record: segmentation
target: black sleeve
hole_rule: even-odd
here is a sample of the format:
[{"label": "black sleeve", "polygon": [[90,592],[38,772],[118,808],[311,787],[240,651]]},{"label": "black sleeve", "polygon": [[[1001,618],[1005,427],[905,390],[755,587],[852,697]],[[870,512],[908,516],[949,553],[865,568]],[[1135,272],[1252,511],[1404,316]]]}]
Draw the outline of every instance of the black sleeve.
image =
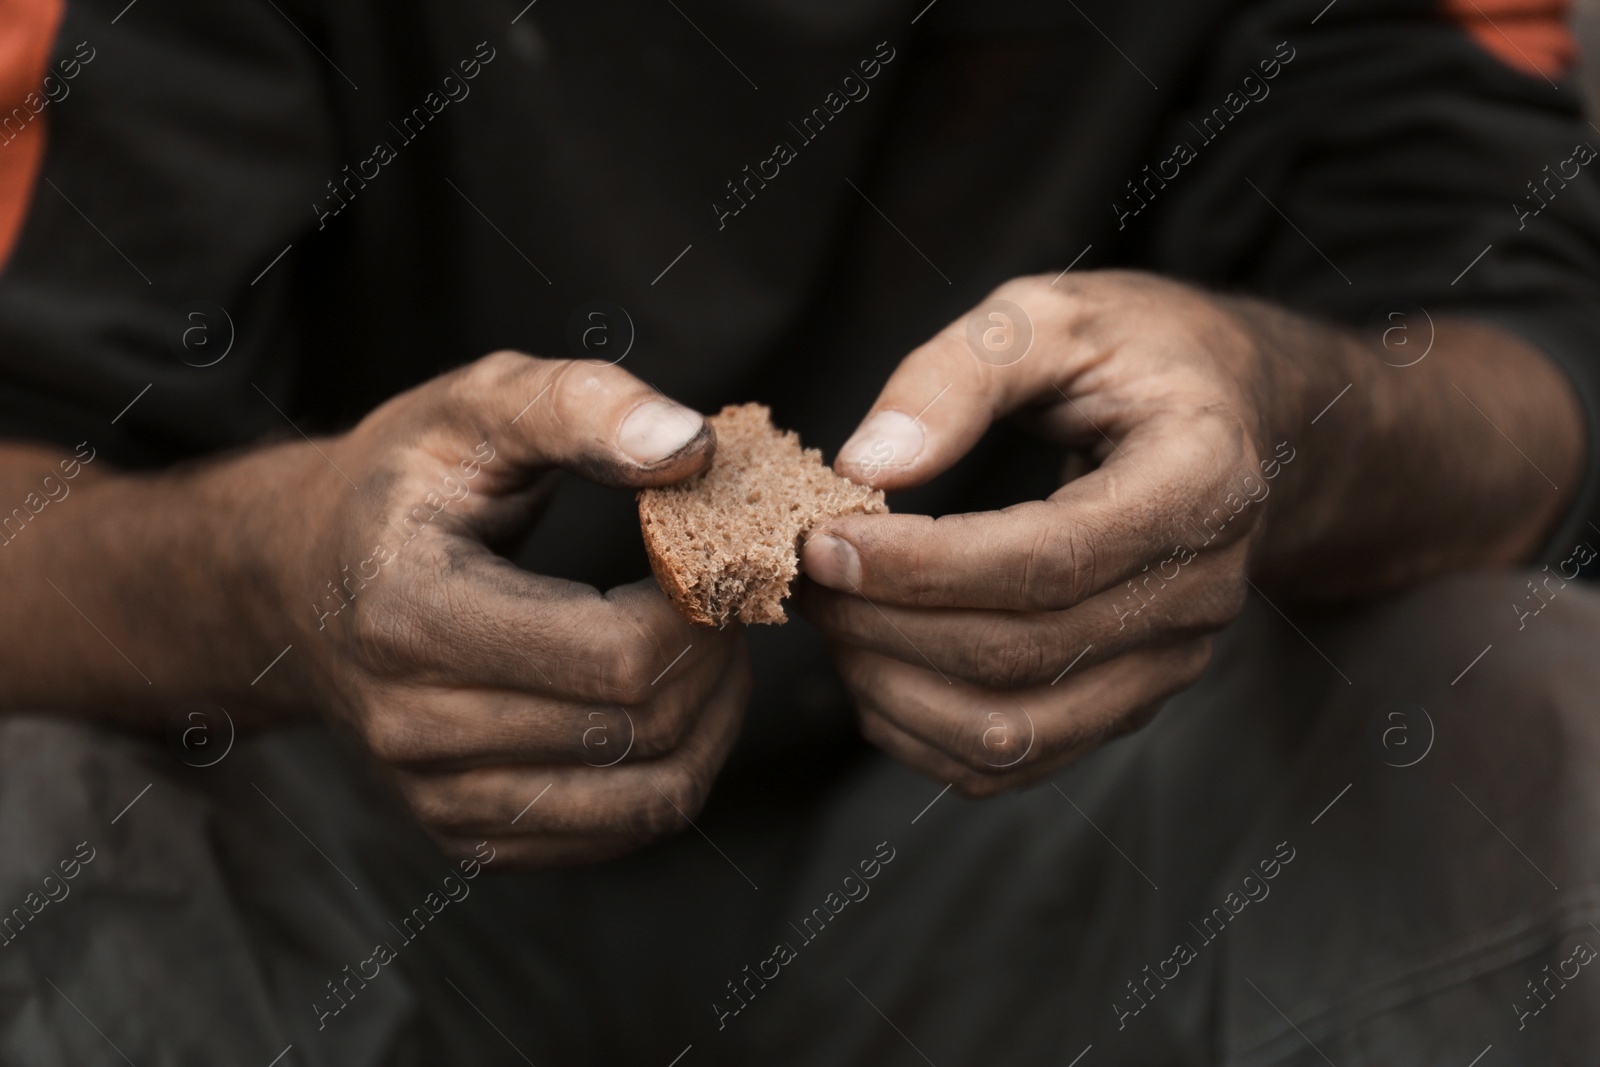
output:
[{"label": "black sleeve", "polygon": [[1502,324],[1542,350],[1567,373],[1584,405],[1588,429],[1588,463],[1575,504],[1541,558],[1562,561],[1583,541],[1600,545],[1600,179],[1600,133],[1585,120],[1576,88],[1560,79],[1520,71],[1494,57],[1442,13],[1443,4],[1413,0],[1339,0],[1333,5],[1268,0],[1246,6],[1227,27],[1166,140],[1176,176],[1151,198],[1153,258],[1172,274],[1268,297],[1300,310],[1364,328],[1402,322],[1412,342],[1426,340],[1428,315],[1470,315]]},{"label": "black sleeve", "polygon": [[68,94],[46,107],[47,147],[22,231],[0,278],[0,436],[73,444],[86,440],[115,463],[142,467],[235,445],[287,426],[261,394],[285,395],[296,374],[293,316],[287,313],[294,252],[273,263],[315,220],[308,204],[333,155],[321,60],[278,7],[217,0],[170,0],[125,8],[125,0],[74,2],[68,8],[54,48],[58,58],[78,61]]}]

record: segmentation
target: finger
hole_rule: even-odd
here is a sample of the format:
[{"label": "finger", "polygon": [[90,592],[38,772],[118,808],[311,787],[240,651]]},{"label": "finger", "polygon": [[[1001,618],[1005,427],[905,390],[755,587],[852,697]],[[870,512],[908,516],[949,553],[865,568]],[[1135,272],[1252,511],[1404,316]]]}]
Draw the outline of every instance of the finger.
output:
[{"label": "finger", "polygon": [[841,449],[834,466],[841,475],[890,491],[922,484],[966,455],[993,421],[1014,410],[1044,398],[1059,399],[1055,384],[1071,380],[1092,362],[1099,346],[1083,327],[1091,310],[1087,300],[1072,298],[1038,278],[1018,278],[998,288],[989,298],[907,355],[897,366],[855,433]]},{"label": "finger", "polygon": [[715,433],[702,415],[670,399],[619,367],[590,361],[546,360],[511,352],[497,352],[401,398],[402,403],[426,403],[444,431],[443,439],[425,439],[423,445],[453,463],[461,441],[483,442],[482,467],[492,485],[521,485],[530,470],[553,465],[610,487],[642,487],[669,484],[706,468],[715,448]]},{"label": "finger", "polygon": [[1142,572],[1137,581],[1122,583],[1063,611],[1005,611],[951,608],[911,608],[836,592],[807,581],[799,583],[794,601],[797,610],[835,643],[858,647],[989,688],[1029,687],[1051,683],[1065,673],[1114,659],[1138,648],[1218,631],[1238,616],[1248,591],[1234,550],[1194,558],[1187,568]]},{"label": "finger", "polygon": [[905,731],[889,719],[863,707],[860,718],[862,737],[892,758],[937,782],[944,783],[968,799],[986,798],[1014,789],[1051,774],[1072,763],[1086,752],[1089,746],[1062,751],[1051,758],[1028,762],[1025,766],[1001,772],[979,772],[953,759],[943,752]]},{"label": "finger", "polygon": [[402,569],[354,595],[354,620],[366,666],[380,677],[531,692],[597,703],[632,705],[643,703],[663,680],[692,671],[720,645],[735,640],[731,633],[693,627],[669,604],[651,578],[603,593],[580,583],[533,574],[463,538],[432,536],[419,539],[404,558]]},{"label": "finger", "polygon": [[968,315],[963,317],[908,354],[898,365],[856,431],[841,448],[834,467],[841,474],[867,485],[893,490],[919,485],[950,466],[976,443],[995,419],[1015,404],[1032,379],[1012,366],[1001,366],[979,359],[966,338]]},{"label": "finger", "polygon": [[1031,501],[996,511],[933,518],[901,514],[842,517],[811,534],[801,552],[805,571],[816,582],[878,601],[922,606],[983,607],[1047,610],[1067,607],[1166,561],[1169,571],[1202,549],[1235,543],[1256,517],[1254,493],[1264,498],[1266,483],[1257,478],[1241,483],[1238,473],[1249,468],[1250,447],[1241,427],[1225,414],[1198,413],[1183,417],[1155,417],[1130,432],[1118,452],[1098,469],[1063,486],[1044,501]]},{"label": "finger", "polygon": [[445,835],[477,838],[524,835],[612,835],[640,842],[680,831],[701,810],[716,774],[736,740],[751,680],[749,664],[743,656],[734,659],[681,747],[664,758],[600,768],[569,765],[508,765],[478,768],[461,773],[429,774],[400,769],[391,774],[422,823]]},{"label": "finger", "polygon": [[857,650],[840,657],[840,668],[847,683],[866,707],[976,774],[1013,774],[1041,762],[1055,766],[1056,756],[1095,745],[1144,723],[1138,713],[1197,680],[1210,660],[1211,639],[1199,639],[1141,651],[1070,674],[1056,685],[1001,693],[945,678],[895,659]]},{"label": "finger", "polygon": [[[1171,330],[1139,333],[1157,310],[1182,316],[1207,308],[1205,295],[1146,275],[1120,274],[1110,286],[1102,284],[1113,272],[1083,272],[1062,286],[1041,276],[1013,278],[900,362],[854,435],[843,445],[834,465],[840,474],[890,491],[922,484],[964,456],[996,418],[1036,405],[1053,405],[1051,421],[1068,444],[1098,446],[1119,436],[1151,409],[1179,397],[1196,379],[1182,371],[1184,348],[1211,342]],[[1158,380],[1141,374],[1137,406],[1113,399],[1092,417],[1073,397],[1117,392],[1115,375],[1101,373],[1113,355],[1134,337],[1149,346],[1150,366],[1173,372]]]},{"label": "finger", "polygon": [[679,748],[692,730],[701,708],[715,691],[738,649],[732,644],[720,644],[691,671],[661,681],[648,701],[637,705],[578,703],[536,694],[494,689],[404,685],[385,687],[371,697],[356,726],[362,740],[377,759],[394,766],[440,773],[508,763],[566,763],[602,767],[663,756]]}]

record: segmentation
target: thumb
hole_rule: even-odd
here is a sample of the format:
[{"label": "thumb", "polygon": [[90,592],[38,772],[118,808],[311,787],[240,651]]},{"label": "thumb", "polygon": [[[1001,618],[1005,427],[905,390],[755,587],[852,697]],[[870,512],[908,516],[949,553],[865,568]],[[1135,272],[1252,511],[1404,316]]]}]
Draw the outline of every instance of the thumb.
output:
[{"label": "thumb", "polygon": [[905,357],[889,379],[865,419],[837,455],[834,468],[840,475],[877,488],[896,490],[922,484],[951,466],[974,446],[996,419],[1024,402],[1045,383],[1042,360],[1036,352],[1031,362],[1025,358],[1034,346],[1033,317],[1015,302],[992,297]]},{"label": "thumb", "polygon": [[636,488],[674,483],[707,468],[716,448],[715,432],[701,414],[671,399],[619,367],[588,361],[548,360],[505,351],[482,358],[446,380],[446,419],[460,431],[479,434],[509,461],[503,469],[517,472],[516,482],[525,482],[543,468],[558,467],[611,488]]}]

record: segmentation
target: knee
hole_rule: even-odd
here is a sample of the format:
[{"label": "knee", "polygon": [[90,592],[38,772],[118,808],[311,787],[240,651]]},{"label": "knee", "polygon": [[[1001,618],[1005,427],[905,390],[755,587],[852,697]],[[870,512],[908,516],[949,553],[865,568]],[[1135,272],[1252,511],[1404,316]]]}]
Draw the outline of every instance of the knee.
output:
[{"label": "knee", "polygon": [[1436,581],[1372,609],[1344,646],[1353,688],[1403,701],[1409,699],[1439,711],[1449,721],[1465,719],[1520,747],[1559,736],[1595,752],[1600,718],[1591,712],[1600,679],[1600,593],[1583,582],[1563,581],[1551,571],[1510,571],[1459,575]]},{"label": "knee", "polygon": [[[1478,806],[1524,846],[1538,840],[1553,853],[1571,853],[1573,842],[1591,840],[1600,823],[1600,720],[1595,699],[1600,683],[1600,594],[1581,583],[1552,581],[1540,604],[1530,598],[1530,582],[1543,588],[1546,571],[1465,574],[1436,582],[1364,611],[1361,624],[1343,630],[1329,649],[1352,684],[1337,686],[1330,711],[1354,758],[1370,769],[1350,768],[1385,792],[1403,810],[1419,810],[1441,796],[1447,804]],[[1470,822],[1483,816],[1464,810]]]}]

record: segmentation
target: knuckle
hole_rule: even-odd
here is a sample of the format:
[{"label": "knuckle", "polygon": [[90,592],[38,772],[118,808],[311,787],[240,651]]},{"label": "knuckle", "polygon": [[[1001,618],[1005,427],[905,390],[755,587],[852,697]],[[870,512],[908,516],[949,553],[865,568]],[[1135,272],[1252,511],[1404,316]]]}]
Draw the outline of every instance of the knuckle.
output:
[{"label": "knuckle", "polygon": [[433,834],[436,845],[449,861],[454,865],[463,861],[480,859],[482,844],[473,842],[469,839],[450,835]]},{"label": "knuckle", "polygon": [[545,361],[513,350],[499,350],[483,356],[459,368],[445,380],[444,410],[468,412],[482,411],[486,398],[500,396],[517,389],[520,382],[526,382],[531,372]]},{"label": "knuckle", "polygon": [[419,738],[405,716],[390,708],[370,709],[362,719],[360,733],[365,746],[377,759],[385,763],[398,764],[415,761],[420,753]]},{"label": "knuckle", "polygon": [[969,769],[984,775],[1003,774],[1024,764],[1033,751],[1037,737],[1033,720],[1024,713],[1020,715],[1007,711],[989,711],[981,721],[982,729],[976,738],[963,745],[953,754]]},{"label": "knuckle", "polygon": [[923,766],[923,762],[908,744],[905,735],[883,714],[876,707],[863,703],[858,714],[858,727],[864,740],[902,763],[931,775],[937,775],[937,769]]},{"label": "knuckle", "polygon": [[432,784],[402,777],[399,786],[402,795],[418,821],[425,826],[435,829],[446,829],[460,821],[460,815],[457,804],[452,801],[450,793]]},{"label": "knuckle", "polygon": [[611,767],[629,757],[645,757],[658,754],[650,743],[648,730],[641,728],[638,720],[626,709],[616,706],[604,706],[589,711],[582,721],[577,752],[578,756],[585,764],[595,767]]},{"label": "knuckle", "polygon": [[1212,633],[1222,629],[1231,623],[1243,612],[1248,596],[1248,586],[1242,577],[1230,578],[1214,584],[1198,597],[1198,603],[1192,610],[1192,623],[1186,628],[1193,632]]},{"label": "knuckle", "polygon": [[973,800],[989,799],[1006,791],[1011,787],[1010,776],[986,774],[973,770],[969,770],[957,776],[951,783],[953,790],[966,799]]},{"label": "knuckle", "polygon": [[684,744],[697,720],[698,709],[692,706],[685,700],[662,701],[663,706],[651,709],[644,717],[646,723],[639,731],[637,752],[642,756],[662,756],[677,750]]},{"label": "knuckle", "polygon": [[1031,627],[1018,634],[1018,624],[1015,619],[1003,618],[992,621],[984,633],[972,646],[975,654],[971,673],[973,681],[988,688],[1017,688],[1035,684],[1045,672],[1055,650]]},{"label": "knuckle", "polygon": [[652,783],[653,787],[638,812],[632,828],[636,837],[656,838],[674,834],[687,827],[690,821],[699,814],[709,793],[708,783],[702,780],[702,776],[687,768],[678,768],[656,777]]},{"label": "knuckle", "polygon": [[418,612],[391,590],[374,589],[370,594],[353,602],[353,614],[356,654],[359,661],[369,668],[387,673],[398,672],[418,659],[423,641],[423,626]]},{"label": "knuckle", "polygon": [[1069,603],[1076,604],[1087,598],[1097,586],[1097,556],[1092,538],[1085,532],[1062,531],[1061,538],[1064,542],[1065,573],[1060,579],[1065,586]]},{"label": "knuckle", "polygon": [[1209,667],[1213,656],[1215,644],[1214,639],[1206,638],[1193,644],[1185,653],[1179,670],[1184,685],[1191,684],[1202,676]]},{"label": "knuckle", "polygon": [[1103,743],[1140,731],[1151,723],[1164,706],[1164,700],[1156,699],[1139,705],[1130,709],[1117,717],[1103,730],[1097,741]]},{"label": "knuckle", "polygon": [[674,706],[667,710],[666,721],[666,737],[664,737],[664,748],[669,752],[676,750],[687,741],[699,720],[699,708],[687,701],[674,701]]},{"label": "knuckle", "polygon": [[651,684],[660,673],[658,644],[641,624],[611,629],[597,639],[597,685],[603,698],[625,706],[643,704],[658,690]]},{"label": "knuckle", "polygon": [[547,383],[550,390],[550,401],[557,421],[565,425],[583,424],[598,406],[613,402],[618,379],[626,380],[632,376],[620,368],[584,361],[563,360],[550,362],[552,366]]},{"label": "knuckle", "polygon": [[1248,598],[1248,585],[1242,577],[1228,582],[1221,589],[1217,598],[1215,622],[1219,628],[1230,623],[1242,613]]},{"label": "knuckle", "polygon": [[1085,528],[1052,521],[1042,524],[1028,547],[1022,565],[1018,593],[1022,608],[1041,612],[1080,603],[1096,589],[1097,562],[1093,539]]},{"label": "knuckle", "polygon": [[654,692],[648,672],[648,664],[643,657],[635,656],[616,657],[606,656],[598,664],[597,685],[603,698],[611,702],[625,706],[635,706],[645,703]]},{"label": "knuckle", "polygon": [[534,362],[531,356],[509,350],[496,350],[466,365],[460,374],[460,383],[466,389],[478,395],[504,387],[513,377],[525,373]]},{"label": "knuckle", "polygon": [[1056,293],[1047,279],[1047,275],[1022,275],[1007,280],[991,292],[990,299],[1003,299],[1012,301],[1025,308],[1040,306]]},{"label": "knuckle", "polygon": [[1059,592],[1064,580],[1070,581],[1072,577],[1070,565],[1063,575],[1056,553],[1059,547],[1070,549],[1070,545],[1058,547],[1053,527],[1047,523],[1041,523],[1034,531],[1023,558],[1019,578],[1020,599],[1024,605],[1035,608]]}]

